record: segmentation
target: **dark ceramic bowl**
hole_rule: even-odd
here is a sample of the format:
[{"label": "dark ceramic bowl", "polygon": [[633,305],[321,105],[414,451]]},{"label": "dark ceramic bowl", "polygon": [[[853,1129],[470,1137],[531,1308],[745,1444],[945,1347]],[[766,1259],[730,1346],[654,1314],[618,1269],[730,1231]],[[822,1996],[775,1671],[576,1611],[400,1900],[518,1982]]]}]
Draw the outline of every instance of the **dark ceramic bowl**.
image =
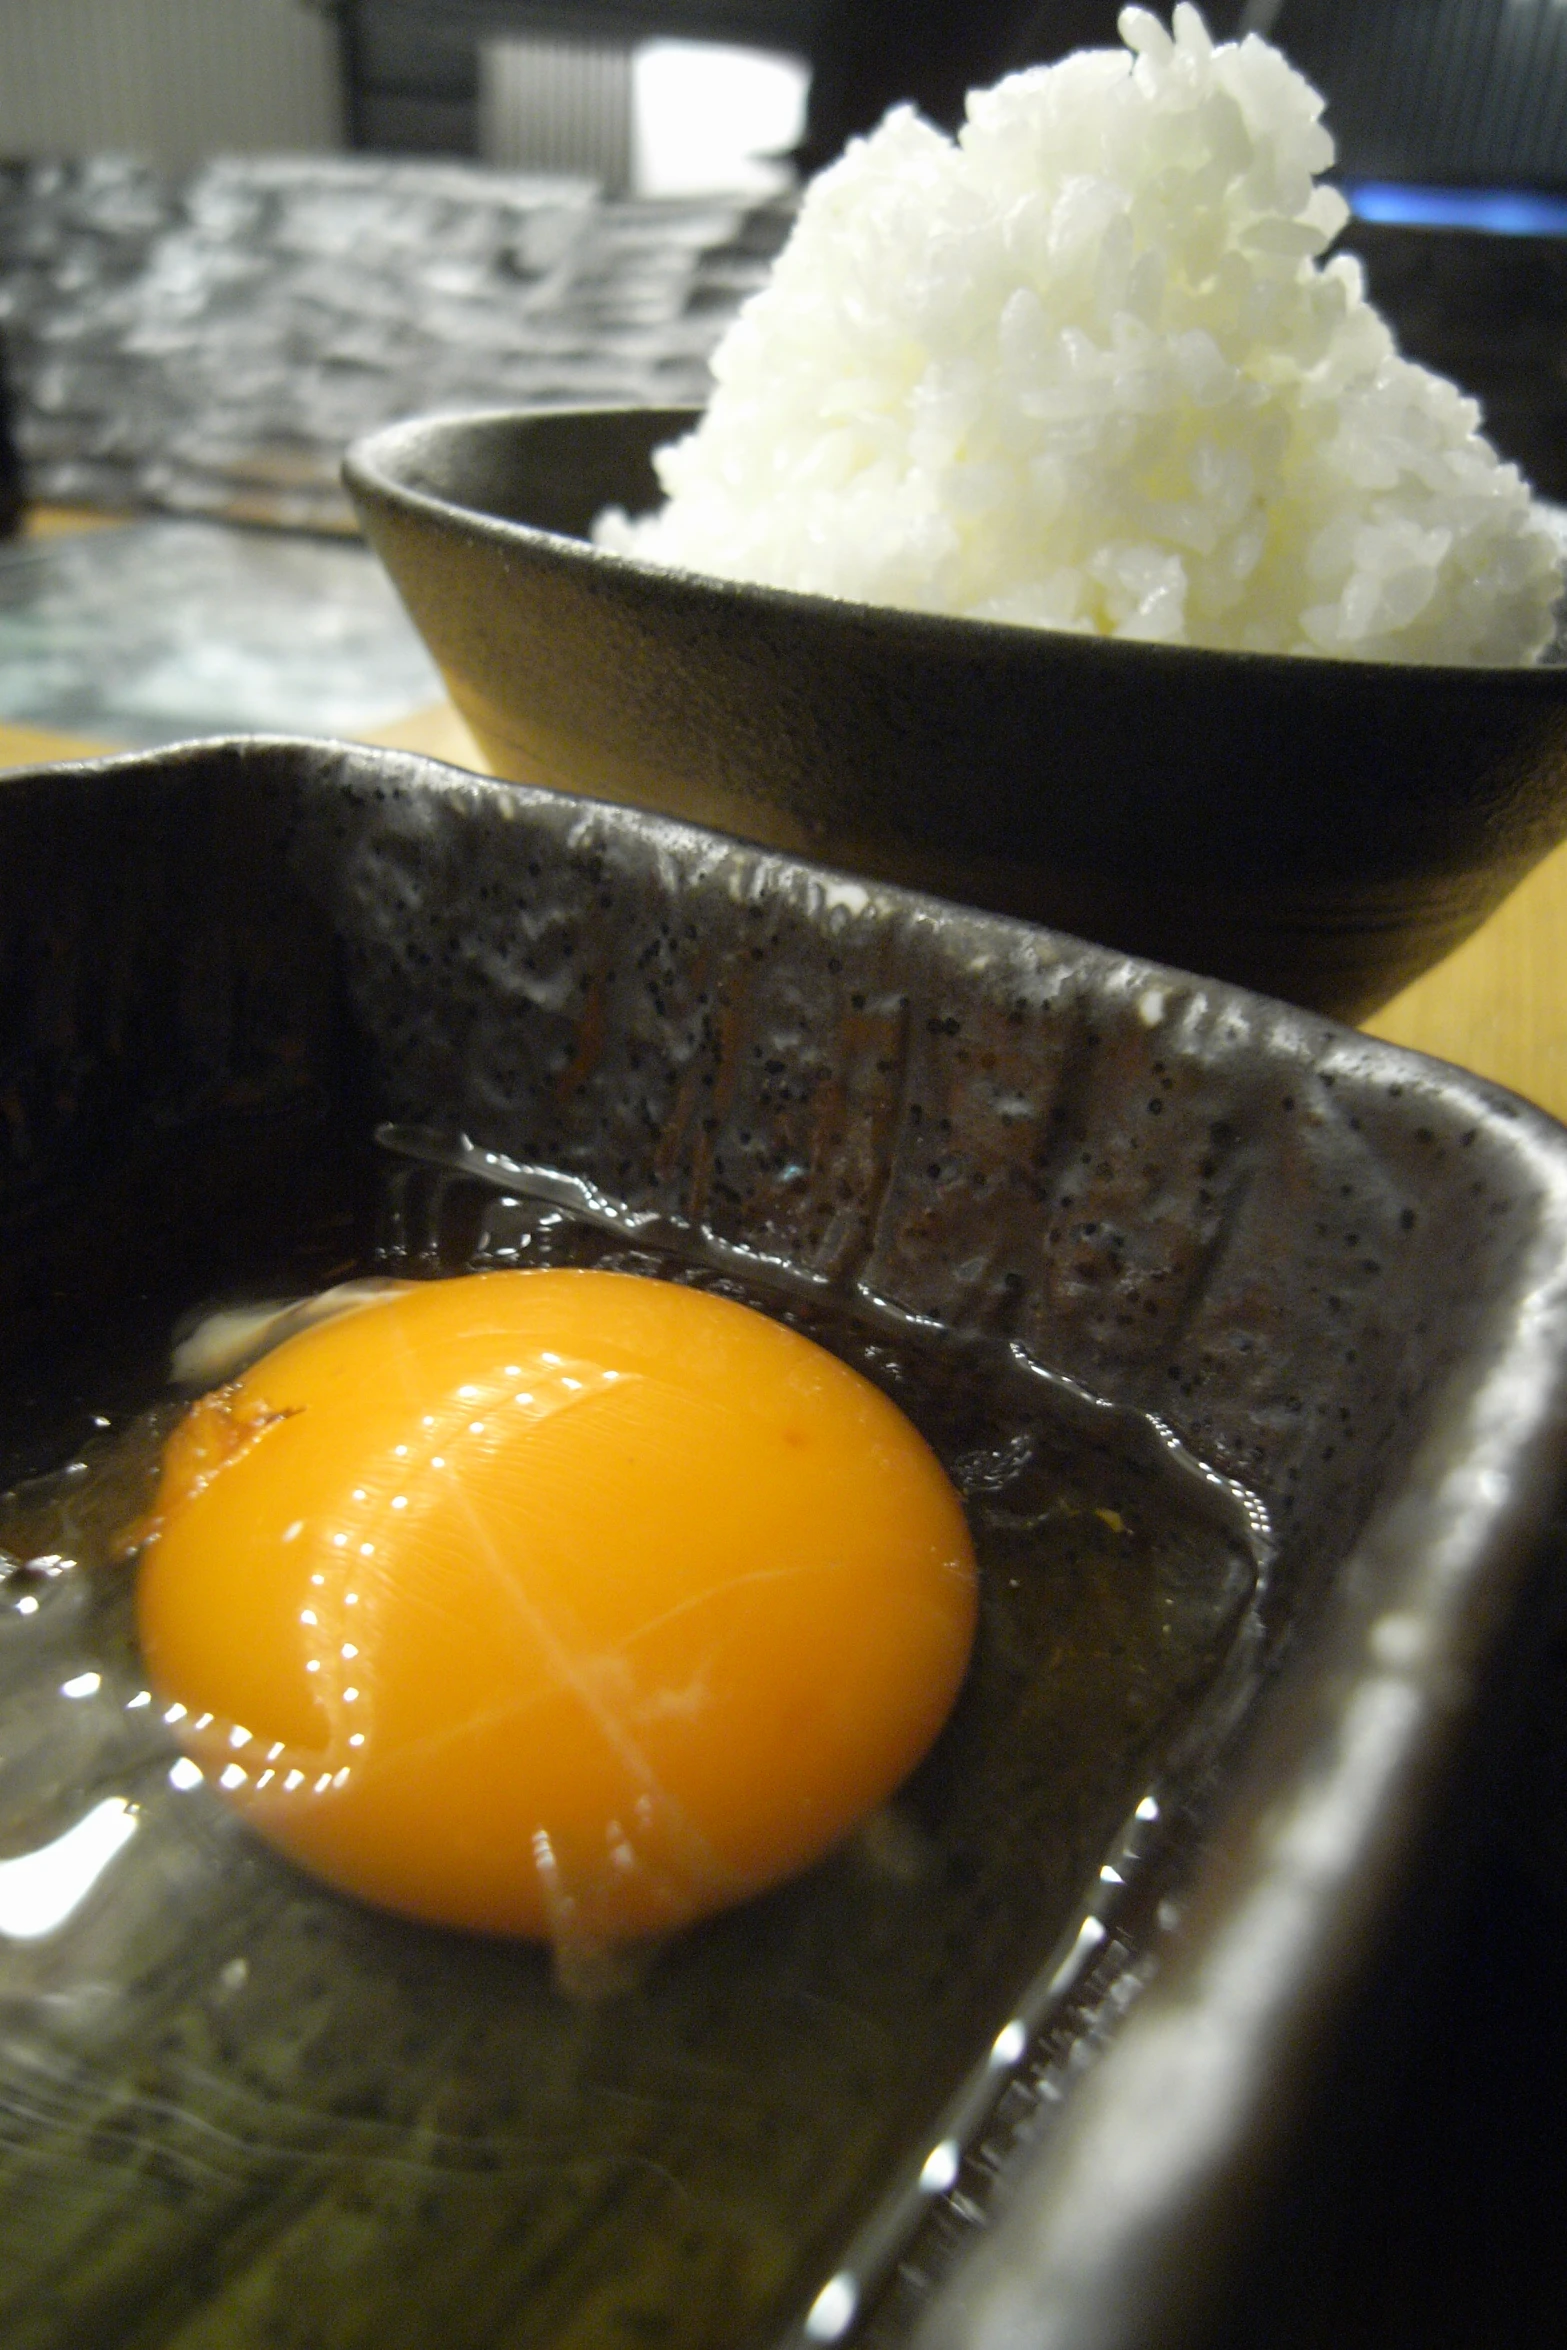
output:
[{"label": "dark ceramic bowl", "polygon": [[[223,2343],[225,2350],[501,2350],[658,2341],[687,2350],[838,2340],[1148,2350],[1202,2317],[1268,2213],[1267,2179],[1423,1852],[1453,1866],[1465,1787],[1515,1719],[1567,1391],[1567,1136],[1496,1090],[1274,1003],[629,811],[481,781],[392,753],[249,741],[11,777],[0,796],[0,1429],[7,1481],[46,1475],[0,1504],[0,2339],[33,2350]],[[371,1267],[591,1260],[737,1284],[823,1333],[904,1396],[962,1480],[985,1564],[984,1626],[970,1687],[893,1823],[784,1890],[676,1941],[618,1998],[569,2003],[536,1953],[397,1924],[316,1889],[260,1848],[207,1790],[170,1782],[173,1734],[140,1698],[123,1573],[92,1561],[106,1511],[128,1507],[123,1429],[160,1387],[171,1325],[204,1300],[288,1293]],[[76,1885],[51,1931],[17,1920],[26,1859],[106,1804],[135,1831]]]},{"label": "dark ceramic bowl", "polygon": [[693,421],[686,410],[438,418],[393,427],[356,446],[344,476],[363,521],[496,773],[666,812],[1234,980],[1347,1019],[1364,1016],[1459,943],[1567,830],[1567,671],[1413,668],[1163,648],[898,612],[671,573],[592,550],[582,539],[606,503],[641,512],[658,501],[650,453]]}]

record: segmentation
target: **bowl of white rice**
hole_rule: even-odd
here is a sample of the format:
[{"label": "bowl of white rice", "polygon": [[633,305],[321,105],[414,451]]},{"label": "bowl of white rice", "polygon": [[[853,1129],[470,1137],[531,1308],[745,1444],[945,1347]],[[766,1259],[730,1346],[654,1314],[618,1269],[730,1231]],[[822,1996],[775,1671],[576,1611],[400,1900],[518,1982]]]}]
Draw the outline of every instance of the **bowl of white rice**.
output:
[{"label": "bowl of white rice", "polygon": [[346,474],[361,515],[496,773],[661,810],[1357,1017],[1443,956],[1567,833],[1567,670],[1556,657],[1563,543],[1557,522],[1485,440],[1476,403],[1399,353],[1351,258],[1328,251],[1344,219],[1319,98],[1267,42],[1212,43],[1191,7],[1172,26],[1128,9],[1120,49],[1083,53],[975,93],[956,141],[901,108],[807,189],[789,244],[718,350],[708,409],[481,415],[415,420],[358,445]]}]

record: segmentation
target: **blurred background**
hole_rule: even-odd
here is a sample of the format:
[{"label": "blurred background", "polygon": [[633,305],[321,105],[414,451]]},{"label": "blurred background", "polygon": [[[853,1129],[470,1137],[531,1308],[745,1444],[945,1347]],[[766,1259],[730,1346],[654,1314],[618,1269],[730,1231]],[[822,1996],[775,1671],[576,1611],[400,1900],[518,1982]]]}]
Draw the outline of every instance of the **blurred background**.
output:
[{"label": "blurred background", "polygon": [[[254,725],[337,735],[384,728],[441,704],[440,681],[355,531],[337,476],[345,445],[390,419],[429,410],[703,402],[713,347],[786,238],[801,185],[900,99],[955,128],[969,87],[1116,35],[1115,0],[0,0],[0,537],[0,726],[123,746]],[[1211,0],[1215,35],[1267,34],[1324,90],[1353,218],[1345,235],[1408,350],[1480,396],[1491,436],[1548,500],[1567,502],[1567,0]],[[473,745],[449,726],[422,743],[469,758]]]},{"label": "blurred background", "polygon": [[[343,442],[391,416],[425,407],[703,398],[710,348],[783,239],[797,186],[901,98],[954,127],[967,89],[1021,64],[1115,37],[1116,7],[1101,0],[0,0],[0,302],[21,467],[35,501],[201,513],[315,529],[349,527],[334,475]],[[1409,349],[1481,394],[1492,434],[1548,497],[1567,498],[1567,4],[1562,0],[1212,0],[1215,34],[1267,33],[1324,89],[1356,220],[1349,234]]]},{"label": "blurred background", "polygon": [[[1116,7],[1093,0],[121,0],[0,0],[0,529],[17,533],[0,553],[0,763],[248,727],[398,739],[472,761],[425,653],[351,524],[336,478],[347,440],[393,417],[435,407],[702,402],[713,344],[786,237],[799,185],[900,98],[953,126],[969,85],[1115,35]],[[1539,1762],[1566,1752],[1567,1648],[1561,1651],[1527,1781],[1506,1781],[1484,1865],[1430,1894],[1432,1928],[1392,1959],[1324,2096],[1265,2257],[1228,2318],[1225,2340],[1242,2345],[1542,2345],[1567,2339],[1560,2219],[1567,2178],[1556,2109],[1567,2068],[1558,1952],[1567,1872],[1567,1766]],[[1213,0],[1214,33],[1264,32],[1324,89],[1354,219],[1346,234],[1407,348],[1481,396],[1490,433],[1550,500],[1567,501],[1567,0]]]},{"label": "blurred background", "polygon": [[[1116,35],[1116,6],[1103,0],[0,0],[0,529],[29,533],[0,564],[0,721],[125,745],[244,725],[361,732],[436,701],[440,685],[379,573],[354,541],[337,466],[354,436],[421,409],[703,402],[712,347],[785,238],[800,185],[900,99],[953,128],[971,85]],[[1215,34],[1267,33],[1323,87],[1355,218],[1347,234],[1407,349],[1480,395],[1491,434],[1548,499],[1567,499],[1567,0],[1212,0]],[[88,547],[79,524],[142,518]]]},{"label": "blurred background", "polygon": [[[398,412],[460,404],[703,397],[708,351],[782,238],[796,187],[900,98],[953,127],[967,89],[1017,65],[1115,38],[1116,6],[1103,0],[0,0],[0,330],[8,342],[20,453],[34,497],[346,528],[334,470],[342,441]],[[1481,394],[1492,433],[1548,497],[1567,498],[1567,4],[1562,0],[1212,0],[1215,34],[1267,33],[1323,88],[1356,221],[1349,234],[1408,348]]]}]

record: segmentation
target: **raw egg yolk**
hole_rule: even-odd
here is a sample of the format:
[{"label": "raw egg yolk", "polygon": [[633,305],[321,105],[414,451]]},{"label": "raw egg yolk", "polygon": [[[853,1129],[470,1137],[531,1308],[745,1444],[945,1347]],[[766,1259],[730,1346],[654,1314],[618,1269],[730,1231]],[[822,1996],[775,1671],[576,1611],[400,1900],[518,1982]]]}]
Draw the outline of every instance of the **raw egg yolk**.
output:
[{"label": "raw egg yolk", "polygon": [[889,1795],[936,1737],[964,1674],[976,1615],[975,1559],[958,1499],[933,1454],[896,1407],[859,1375],[779,1322],[714,1295],[639,1276],[556,1270],[490,1273],[410,1286],[297,1336],[195,1407],[170,1439],[138,1579],[138,1622],[149,1673],[200,1766],[271,1842],[337,1888],[421,1920],[589,1945],[669,1930],[776,1883],[822,1856]]}]

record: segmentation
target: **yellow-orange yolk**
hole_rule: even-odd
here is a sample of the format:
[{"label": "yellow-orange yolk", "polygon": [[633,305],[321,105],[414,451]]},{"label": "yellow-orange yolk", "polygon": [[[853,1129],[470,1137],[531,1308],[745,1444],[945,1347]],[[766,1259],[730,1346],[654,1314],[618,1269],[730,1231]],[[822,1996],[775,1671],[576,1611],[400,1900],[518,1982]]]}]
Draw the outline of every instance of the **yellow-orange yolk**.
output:
[{"label": "yellow-orange yolk", "polygon": [[902,1414],[863,1378],[782,1324],[716,1296],[642,1277],[567,1270],[490,1273],[409,1287],[292,1339],[192,1410],[170,1441],[139,1575],[138,1622],[150,1676],[206,1772],[272,1842],[335,1886],[418,1919],[586,1944],[669,1930],[776,1883],[820,1857],[891,1793],[935,1738],[963,1678],[976,1616],[975,1560],[959,1502],[936,1459]]}]

